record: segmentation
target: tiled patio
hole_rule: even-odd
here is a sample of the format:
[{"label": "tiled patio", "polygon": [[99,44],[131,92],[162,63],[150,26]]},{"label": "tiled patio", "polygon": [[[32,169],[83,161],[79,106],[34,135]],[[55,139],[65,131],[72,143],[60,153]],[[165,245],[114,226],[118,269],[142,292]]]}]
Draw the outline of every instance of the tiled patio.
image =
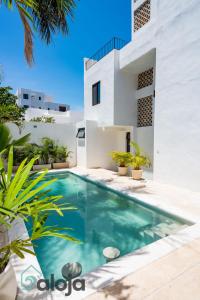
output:
[{"label": "tiled patio", "polygon": [[200,238],[194,241],[163,257],[132,274],[126,277],[112,285],[87,298],[87,300],[143,300],[141,299],[150,300],[200,300]]}]

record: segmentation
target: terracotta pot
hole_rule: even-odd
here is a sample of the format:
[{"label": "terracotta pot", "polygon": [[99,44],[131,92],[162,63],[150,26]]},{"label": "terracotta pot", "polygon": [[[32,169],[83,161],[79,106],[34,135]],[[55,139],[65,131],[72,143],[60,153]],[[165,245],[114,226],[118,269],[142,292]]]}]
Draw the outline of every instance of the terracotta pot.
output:
[{"label": "terracotta pot", "polygon": [[53,163],[53,169],[58,169],[69,168],[69,162],[61,162],[57,163]]},{"label": "terracotta pot", "polygon": [[14,300],[16,299],[17,291],[17,283],[14,270],[10,262],[9,262],[6,267],[4,271],[1,273],[0,274],[0,299],[3,300]]},{"label": "terracotta pot", "polygon": [[132,175],[133,179],[138,180],[142,179],[143,171],[144,170],[132,170]]},{"label": "terracotta pot", "polygon": [[118,167],[118,175],[122,176],[126,176],[128,172],[128,168],[126,167]]},{"label": "terracotta pot", "polygon": [[51,164],[47,164],[41,165],[43,164],[39,165],[33,165],[33,170],[38,170],[47,169],[51,169]]}]

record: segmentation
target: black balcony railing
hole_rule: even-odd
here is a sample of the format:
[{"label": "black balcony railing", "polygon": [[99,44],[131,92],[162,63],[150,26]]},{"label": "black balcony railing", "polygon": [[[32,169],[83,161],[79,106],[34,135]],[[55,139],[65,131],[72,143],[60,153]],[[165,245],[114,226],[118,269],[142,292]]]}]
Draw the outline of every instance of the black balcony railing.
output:
[{"label": "black balcony railing", "polygon": [[100,49],[91,57],[87,60],[85,64],[86,64],[86,70],[90,69],[90,68],[104,57],[114,49],[119,50],[123,48],[127,43],[127,42],[119,38],[115,37],[114,37],[108,42]]}]

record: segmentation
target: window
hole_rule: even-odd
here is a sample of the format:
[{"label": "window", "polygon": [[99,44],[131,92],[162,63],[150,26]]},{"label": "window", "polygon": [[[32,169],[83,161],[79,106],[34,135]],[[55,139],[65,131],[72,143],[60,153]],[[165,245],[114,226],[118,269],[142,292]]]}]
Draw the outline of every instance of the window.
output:
[{"label": "window", "polygon": [[85,128],[79,128],[76,136],[77,138],[81,138],[84,139],[85,137]]},{"label": "window", "polygon": [[38,108],[41,109],[41,107]]},{"label": "window", "polygon": [[100,81],[96,83],[92,86],[92,104],[93,106],[99,104],[100,104],[100,98],[101,94],[100,96],[101,85]]},{"label": "window", "polygon": [[50,110],[50,108],[47,109]]},{"label": "window", "polygon": [[22,107],[26,108],[29,108],[29,105],[25,105]]},{"label": "window", "polygon": [[23,99],[29,99],[29,95],[27,94],[23,94]]},{"label": "window", "polygon": [[59,111],[64,112],[66,112],[66,107],[64,106],[59,106]]},{"label": "window", "polygon": [[39,100],[42,100],[41,96],[39,96]]},{"label": "window", "polygon": [[130,132],[127,132],[126,135],[126,151],[129,152],[130,152],[130,148],[131,136]]},{"label": "window", "polygon": [[35,100],[35,96],[33,94],[31,97],[31,100]]}]

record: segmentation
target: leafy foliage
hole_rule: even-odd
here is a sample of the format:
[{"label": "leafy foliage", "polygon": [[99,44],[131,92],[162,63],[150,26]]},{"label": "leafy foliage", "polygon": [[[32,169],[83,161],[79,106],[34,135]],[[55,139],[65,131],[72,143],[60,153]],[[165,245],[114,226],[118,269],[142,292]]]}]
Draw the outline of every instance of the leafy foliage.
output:
[{"label": "leafy foliage", "polygon": [[0,159],[0,224],[3,224],[7,228],[11,227],[14,220],[20,218],[26,222],[30,218],[32,219],[33,227],[32,234],[28,240],[18,239],[0,248],[0,270],[4,269],[8,261],[11,254],[14,253],[23,259],[24,255],[23,252],[33,253],[30,249],[31,241],[47,236],[50,237],[57,237],[72,241],[78,241],[62,231],[71,230],[70,228],[60,228],[52,226],[47,226],[45,225],[48,215],[52,212],[57,212],[60,216],[64,216],[62,211],[76,209],[68,204],[63,204],[58,201],[63,197],[61,196],[49,196],[48,194],[49,190],[47,188],[57,179],[52,179],[48,181],[43,181],[45,176],[48,171],[44,171],[36,176],[30,173],[34,163],[37,157],[33,158],[27,164],[27,158],[22,162],[14,176],[12,176],[13,166],[13,147],[11,146],[9,151],[7,171],[5,170],[1,152]]},{"label": "leafy foliage", "polygon": [[30,120],[30,121],[35,122],[51,123],[55,123],[55,119],[52,117],[43,116],[41,117],[35,117]]},{"label": "leafy foliage", "polygon": [[73,18],[73,10],[76,6],[74,0],[53,0],[49,1],[43,0],[5,0],[0,2],[0,6],[3,3],[8,9],[12,9],[14,5],[17,9],[21,19],[24,29],[24,35],[25,45],[24,49],[25,55],[27,62],[31,65],[33,61],[33,30],[39,33],[41,39],[48,44],[52,41],[52,35],[60,32],[65,35],[69,32],[67,17]]},{"label": "leafy foliage", "polygon": [[0,123],[12,122],[19,126],[21,125],[24,119],[25,109],[18,106],[16,102],[18,97],[11,93],[12,89],[11,87],[0,87]]},{"label": "leafy foliage", "polygon": [[132,154],[128,152],[121,152],[113,151],[111,155],[113,160],[113,161],[117,163],[119,167],[125,167],[129,166],[129,165],[132,160]]},{"label": "leafy foliage", "polygon": [[144,154],[142,154],[142,151],[139,146],[135,141],[131,141],[130,145],[134,148],[134,154],[130,164],[135,170],[140,170],[142,166],[143,167],[149,167],[151,166],[151,162],[149,158],[149,157]]},{"label": "leafy foliage", "polygon": [[28,134],[16,140],[12,139],[12,136],[10,131],[8,127],[4,124],[0,124],[0,152],[4,150],[4,149],[8,149],[12,146],[21,146],[28,142],[29,138],[30,138],[30,134]]},{"label": "leafy foliage", "polygon": [[14,151],[14,159],[15,165],[18,165],[23,159],[27,158],[28,162],[29,161],[36,156],[39,156],[37,160],[35,162],[38,164],[47,164],[55,162],[65,162],[66,160],[69,156],[71,152],[67,150],[67,147],[62,146],[58,145],[55,141],[47,137],[43,137],[40,145],[34,144],[26,144],[22,147],[15,148]]}]

